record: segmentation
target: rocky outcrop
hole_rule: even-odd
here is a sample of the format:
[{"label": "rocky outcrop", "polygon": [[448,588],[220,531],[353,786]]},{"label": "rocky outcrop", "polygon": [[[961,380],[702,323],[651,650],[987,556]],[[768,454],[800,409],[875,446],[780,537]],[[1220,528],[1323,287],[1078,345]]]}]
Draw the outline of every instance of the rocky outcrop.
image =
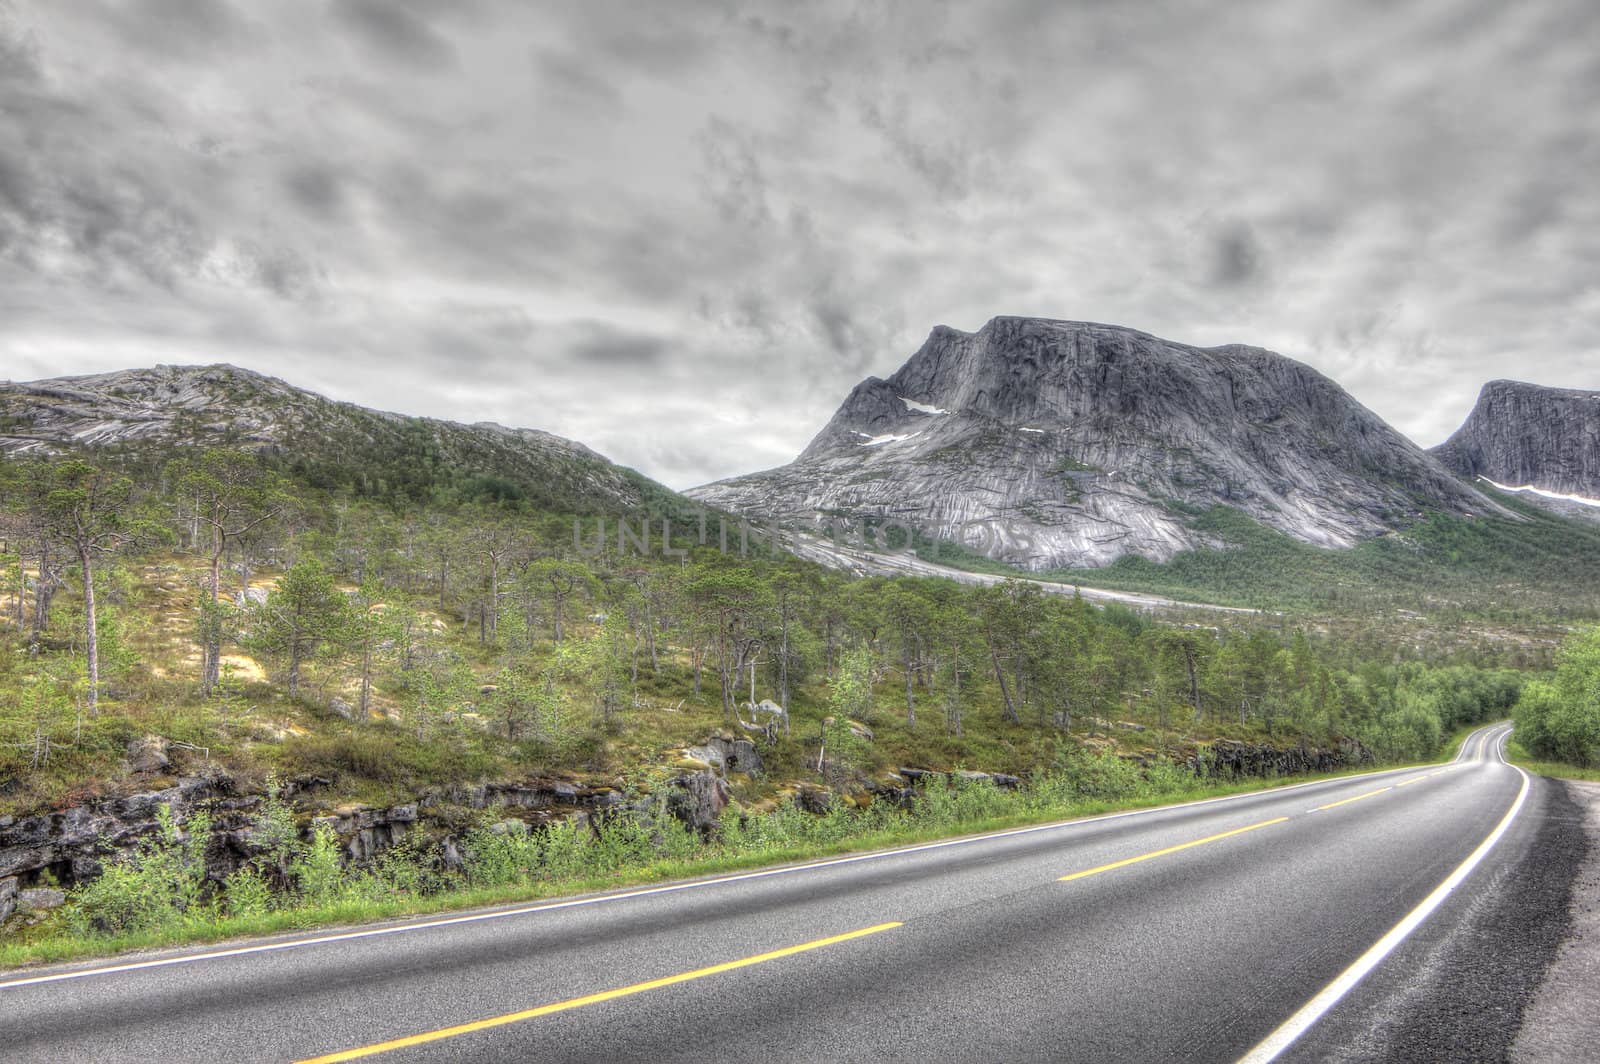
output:
[{"label": "rocky outcrop", "polygon": [[342,809],[330,815],[312,818],[313,828],[327,828],[340,838],[346,859],[353,862],[368,861],[400,840],[418,821],[418,807],[416,803],[407,803],[384,809],[361,806]]},{"label": "rocky outcrop", "polygon": [[1219,739],[1200,749],[1184,762],[1186,766],[1200,777],[1234,779],[1249,777],[1272,778],[1319,772],[1331,772],[1375,764],[1375,756],[1358,740],[1346,738],[1333,748],[1314,747],[1303,744],[1282,748],[1269,744],[1254,744],[1237,740]]},{"label": "rocky outcrop", "polygon": [[730,803],[731,796],[727,781],[715,772],[708,770],[686,773],[674,779],[672,788],[667,792],[665,804],[667,811],[688,827],[703,835],[709,835],[717,830],[722,813]]},{"label": "rocky outcrop", "polygon": [[214,827],[220,835],[244,830],[260,798],[233,796],[231,780],[219,776],[184,778],[169,788],[88,802],[60,811],[25,817],[0,816],[0,878],[17,877],[24,888],[34,885],[48,872],[58,883],[70,885],[99,875],[102,861],[112,854],[134,848],[140,840],[154,836],[159,829],[157,811],[165,804],[180,821],[203,806],[213,814]]},{"label": "rocky outcrop", "polygon": [[[159,831],[158,810],[167,805],[181,824],[202,811],[212,818],[212,836],[206,857],[209,876],[222,880],[257,852],[252,832],[264,795],[235,793],[232,779],[220,774],[209,777],[184,778],[168,788],[93,801],[60,811],[25,817],[0,817],[0,898],[10,882],[13,889],[27,889],[48,877],[68,887],[99,875],[103,862],[132,849]],[[305,807],[311,815],[302,828],[306,834],[320,824],[335,831],[347,861],[367,862],[426,821],[444,820],[446,843],[458,810],[502,809],[524,824],[536,825],[569,819],[584,819],[624,805],[622,792],[561,779],[534,776],[524,780],[464,785],[427,791],[411,802],[390,806],[351,805],[319,813],[314,793],[325,780],[294,780],[284,787],[283,796]]]},{"label": "rocky outcrop", "polygon": [[1193,527],[1193,515],[1214,505],[1232,506],[1297,539],[1324,547],[1346,547],[1405,525],[1428,511],[1478,515],[1498,509],[1319,372],[1268,350],[1240,345],[1198,349],[1125,328],[1081,322],[1001,317],[972,334],[939,326],[905,365],[885,381],[872,377],[856,387],[826,427],[790,466],[707,485],[688,493],[700,501],[807,531],[826,531],[837,518],[891,521],[1026,569],[1104,565],[1128,553],[1159,560],[1213,541]]},{"label": "rocky outcrop", "polygon": [[1498,380],[1485,384],[1472,411],[1458,430],[1444,443],[1433,449],[1433,455],[1463,478],[1485,480],[1557,512],[1600,520],[1600,392],[1545,387],[1516,381]]},{"label": "rocky outcrop", "polygon": [[867,789],[875,801],[885,801],[901,808],[909,808],[915,799],[918,789],[933,783],[957,782],[961,784],[988,784],[1002,790],[1015,790],[1023,784],[1021,778],[1014,775],[967,770],[944,772],[913,767],[899,767],[868,783]]},{"label": "rocky outcrop", "polygon": [[759,774],[763,767],[763,760],[755,743],[751,740],[739,739],[723,735],[714,735],[701,745],[687,748],[683,751],[685,757],[705,763],[719,774],[725,776],[730,773]]},{"label": "rocky outcrop", "polygon": [[[689,828],[703,835],[709,835],[717,830],[722,813],[732,801],[729,775],[748,777],[761,774],[764,762],[754,741],[725,734],[714,734],[701,744],[683,749],[677,763],[681,771],[671,779],[663,801],[665,810]],[[634,807],[649,816],[655,801],[647,797]]]}]

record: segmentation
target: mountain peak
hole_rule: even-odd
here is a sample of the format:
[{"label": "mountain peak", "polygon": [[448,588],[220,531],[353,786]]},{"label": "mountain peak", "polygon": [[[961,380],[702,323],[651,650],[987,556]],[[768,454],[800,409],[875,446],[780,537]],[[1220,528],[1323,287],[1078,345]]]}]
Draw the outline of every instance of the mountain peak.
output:
[{"label": "mountain peak", "polygon": [[1472,411],[1454,434],[1431,453],[1462,477],[1480,477],[1500,486],[1523,492],[1536,501],[1553,503],[1559,511],[1593,517],[1600,513],[1594,505],[1574,509],[1565,496],[1600,501],[1600,392],[1547,386],[1499,378],[1484,385]]},{"label": "mountain peak", "polygon": [[1192,527],[1191,514],[1217,504],[1233,506],[1300,540],[1340,548],[1402,526],[1430,509],[1469,515],[1497,509],[1315,369],[1267,350],[1241,345],[1199,349],[1118,325],[1000,315],[972,333],[939,326],[901,368],[885,379],[869,378],[854,388],[834,416],[791,466],[696,489],[691,495],[713,504],[782,520],[817,523],[837,513],[913,520],[921,530],[1030,569],[1107,564],[1126,553],[1161,559],[1208,541]]}]

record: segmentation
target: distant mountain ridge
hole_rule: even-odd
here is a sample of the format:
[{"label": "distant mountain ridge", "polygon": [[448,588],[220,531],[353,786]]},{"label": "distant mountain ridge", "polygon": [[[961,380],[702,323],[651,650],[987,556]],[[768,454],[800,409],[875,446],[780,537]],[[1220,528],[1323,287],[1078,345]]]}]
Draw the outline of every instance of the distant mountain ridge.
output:
[{"label": "distant mountain ridge", "polygon": [[616,465],[580,443],[535,429],[512,429],[492,423],[466,424],[385,412],[333,400],[254,371],[222,364],[205,366],[163,366],[26,382],[0,382],[0,451],[12,454],[58,453],[82,448],[125,449],[157,445],[235,446],[271,456],[313,480],[419,497],[448,479],[482,478],[487,490],[515,494],[550,508],[612,512],[635,509],[676,494],[635,472]]},{"label": "distant mountain ridge", "polygon": [[940,326],[893,376],[863,380],[793,464],[692,489],[690,497],[734,511],[814,527],[837,515],[891,518],[1026,569],[1103,566],[1128,553],[1162,561],[1185,549],[1213,545],[1192,527],[1192,515],[1215,504],[1230,505],[1306,543],[1341,548],[1403,527],[1429,511],[1467,516],[1505,512],[1311,367],[1270,351],[1241,344],[1199,349],[1119,326],[1038,318],[996,317],[974,334]]},{"label": "distant mountain ridge", "polygon": [[1463,478],[1481,478],[1562,514],[1600,520],[1600,391],[1556,388],[1509,380],[1493,380],[1484,385],[1472,411],[1458,430],[1431,453]]}]

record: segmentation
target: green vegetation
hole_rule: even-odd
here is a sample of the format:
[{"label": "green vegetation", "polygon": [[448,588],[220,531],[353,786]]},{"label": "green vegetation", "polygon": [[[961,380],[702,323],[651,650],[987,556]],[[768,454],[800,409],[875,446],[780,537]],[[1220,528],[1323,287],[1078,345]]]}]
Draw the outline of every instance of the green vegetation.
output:
[{"label": "green vegetation", "polygon": [[[338,470],[284,452],[263,458],[235,450],[95,453],[75,461],[0,461],[0,816],[64,809],[104,795],[156,789],[183,775],[226,774],[243,795],[293,787],[294,810],[274,796],[250,834],[259,850],[220,883],[196,850],[204,822],[164,823],[158,837],[97,878],[75,885],[71,909],[34,931],[44,940],[61,931],[124,944],[342,919],[713,869],[1086,812],[1098,806],[1210,793],[1196,775],[1217,740],[1408,761],[1430,758],[1453,729],[1504,715],[1519,695],[1521,674],[1499,667],[1523,651],[1484,641],[1448,650],[1391,632],[1249,615],[1162,620],[1011,581],[987,588],[926,579],[853,579],[731,539],[723,552],[714,516],[706,544],[681,500],[661,494],[647,535],[637,513],[622,533],[613,510],[600,548],[597,525],[562,515],[603,495],[564,455],[543,487],[524,472],[493,473],[494,454],[452,457],[453,437],[420,435],[383,421],[341,436]],[[315,819],[354,804],[395,805],[467,785],[550,776],[618,789],[635,802],[671,792],[683,749],[719,732],[759,741],[764,773],[728,777],[735,805],[716,831],[691,834],[648,802],[587,832],[561,826],[525,832],[507,809],[486,820],[438,801],[449,838],[420,829],[371,861],[345,866]],[[980,769],[1023,777],[1018,791],[932,787],[905,813],[873,799],[897,768]],[[171,764],[135,773],[126,759],[149,735],[166,740]],[[829,813],[801,813],[784,795],[831,793]],[[769,698],[788,709],[781,722],[757,723],[752,705]],[[1229,528],[1227,511],[1203,516]]]},{"label": "green vegetation", "polygon": [[1540,760],[1534,757],[1519,743],[1514,739],[1507,743],[1507,756],[1510,761],[1526,770],[1542,776],[1591,782],[1600,782],[1600,768],[1586,768],[1559,761]]},{"label": "green vegetation", "polygon": [[1553,678],[1530,681],[1523,689],[1515,708],[1516,735],[1523,749],[1536,757],[1584,769],[1600,769],[1600,628],[1592,628],[1573,634],[1563,646]]},{"label": "green vegetation", "polygon": [[[1517,498],[1488,490],[1519,518],[1468,518],[1439,514],[1424,517],[1405,530],[1341,550],[1320,550],[1267,527],[1234,507],[1216,506],[1190,514],[1190,526],[1223,546],[1185,552],[1162,564],[1128,555],[1106,568],[1054,570],[1036,575],[1043,579],[1174,597],[1180,600],[1305,613],[1358,614],[1400,608],[1435,611],[1445,607],[1464,617],[1502,621],[1600,618],[1600,568],[1588,561],[1600,555],[1600,526],[1558,518]],[[950,566],[979,572],[1015,573],[1002,564],[941,542],[936,553],[922,553]]]}]

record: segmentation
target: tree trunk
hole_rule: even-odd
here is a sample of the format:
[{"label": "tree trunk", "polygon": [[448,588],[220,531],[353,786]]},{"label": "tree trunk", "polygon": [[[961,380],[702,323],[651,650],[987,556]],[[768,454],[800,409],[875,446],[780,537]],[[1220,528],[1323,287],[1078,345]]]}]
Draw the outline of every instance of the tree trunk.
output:
[{"label": "tree trunk", "polygon": [[659,665],[656,636],[654,614],[648,594],[643,595],[645,615],[645,629],[646,639],[651,665],[652,675],[659,675]]},{"label": "tree trunk", "polygon": [[905,686],[905,694],[907,709],[907,726],[916,726],[916,715],[913,684],[914,670],[911,662],[906,660],[903,667]]},{"label": "tree trunk", "polygon": [[1004,670],[998,657],[997,649],[992,643],[989,648],[996,678],[1003,697],[1004,707],[1004,717],[1007,722],[1014,723],[1021,723],[1016,708],[1006,682]]},{"label": "tree trunk", "polygon": [[779,692],[780,704],[785,711],[784,722],[785,736],[790,735],[788,710],[790,706],[789,666],[788,633],[787,621],[783,626],[782,633],[781,655],[779,661]]},{"label": "tree trunk", "polygon": [[30,654],[37,654],[38,645],[42,638],[43,631],[48,627],[48,615],[55,588],[55,582],[49,566],[49,551],[48,544],[41,544],[39,552],[39,570],[35,588],[35,597],[30,644]]},{"label": "tree trunk", "polygon": [[201,693],[203,698],[210,698],[218,685],[220,674],[220,657],[221,625],[218,600],[220,593],[220,565],[225,543],[219,526],[214,525],[212,548],[206,601],[203,605],[202,623],[202,682]]},{"label": "tree trunk", "polygon": [[289,662],[287,678],[287,693],[291,702],[296,700],[298,696],[301,655],[299,632],[291,633],[289,641]]},{"label": "tree trunk", "polygon": [[19,634],[24,630],[25,620],[26,576],[23,552],[19,545],[17,556],[17,589],[15,605],[15,620],[16,628]]},{"label": "tree trunk", "polygon": [[88,679],[87,706],[90,716],[96,716],[98,708],[99,676],[96,603],[93,577],[92,552],[85,548],[79,550],[79,559],[83,578],[86,646],[86,659]]},{"label": "tree trunk", "polygon": [[1190,691],[1190,699],[1196,721],[1203,720],[1203,715],[1200,691],[1198,686],[1195,649],[1190,643],[1184,641],[1182,648],[1185,660]]},{"label": "tree trunk", "polygon": [[369,634],[363,645],[363,656],[360,694],[358,702],[359,708],[359,720],[364,723],[370,719],[370,711],[373,671],[373,649],[371,636]]},{"label": "tree trunk", "polygon": [[488,630],[489,642],[497,641],[498,627],[498,567],[499,559],[497,555],[491,554]]}]

